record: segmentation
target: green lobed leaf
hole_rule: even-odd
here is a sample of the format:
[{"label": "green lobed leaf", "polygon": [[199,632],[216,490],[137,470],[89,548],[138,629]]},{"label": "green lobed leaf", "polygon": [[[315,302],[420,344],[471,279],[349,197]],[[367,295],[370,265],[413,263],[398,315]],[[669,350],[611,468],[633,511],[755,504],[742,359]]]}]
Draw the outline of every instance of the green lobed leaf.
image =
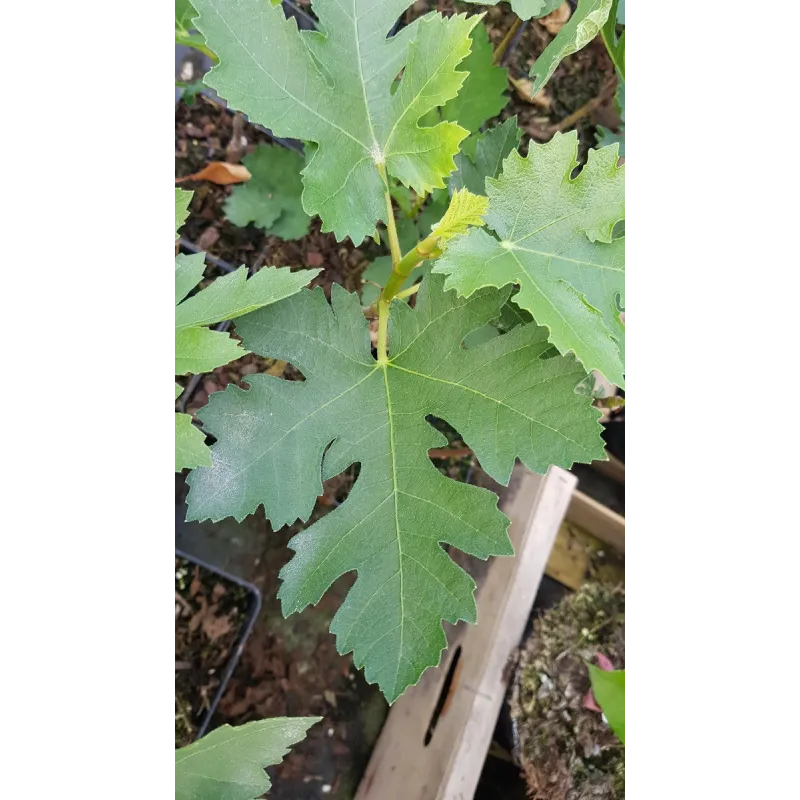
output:
[{"label": "green lobed leaf", "polygon": [[175,800],[255,800],[267,791],[271,783],[263,768],[281,762],[291,746],[303,740],[309,728],[321,719],[320,717],[276,718],[250,722],[236,728],[226,724],[214,730],[196,742],[175,751]]},{"label": "green lobed leaf", "polygon": [[194,296],[183,302],[176,308],[175,329],[207,325],[241,316],[259,308],[276,302],[296,293],[320,273],[322,269],[310,269],[294,272],[288,267],[263,267],[248,280],[248,267],[242,266],[234,272],[216,279],[212,284]]},{"label": "green lobed leaf", "polygon": [[238,342],[230,337],[227,333],[214,331],[201,327],[190,327],[176,330],[175,343],[175,375],[196,374],[208,372],[219,366],[226,364],[247,354],[247,351],[240,347]]},{"label": "green lobed leaf", "polygon": [[446,213],[450,204],[451,196],[447,189],[434,190],[429,197],[429,201],[424,205],[417,220],[417,234],[416,239],[411,245],[415,246],[421,238],[422,239],[431,233],[432,229],[442,218]]},{"label": "green lobed leaf", "polygon": [[207,55],[215,64],[218,60],[216,56],[207,46],[204,37],[193,29],[192,19],[197,13],[190,0],[175,0],[175,43],[198,49]]},{"label": "green lobed leaf", "polygon": [[[534,18],[540,18],[550,13],[563,4],[563,0],[510,0],[511,8],[518,17],[523,20],[528,20]],[[500,0],[464,0],[465,2],[484,5],[496,5]]]},{"label": "green lobed leaf", "polygon": [[438,246],[441,247],[455,237],[464,233],[472,227],[479,227],[485,224],[482,216],[488,210],[488,199],[481,194],[473,194],[467,189],[461,189],[455,191],[451,198],[447,211],[437,224],[432,227],[431,236],[438,236]]},{"label": "green lobed leaf", "polygon": [[518,144],[522,133],[517,125],[516,117],[512,117],[476,137],[475,157],[473,158],[463,152],[456,157],[457,170],[450,179],[450,188],[454,191],[460,188],[466,188],[475,194],[486,195],[485,181],[486,177],[497,177],[500,173],[503,161]]},{"label": "green lobed leaf", "polygon": [[205,443],[205,434],[193,425],[191,415],[183,413],[175,412],[175,472],[180,471],[185,468],[192,469],[199,466],[210,467],[212,463],[210,450]]},{"label": "green lobed leaf", "polygon": [[329,306],[321,289],[306,291],[242,318],[236,326],[246,346],[261,355],[291,362],[306,378],[297,383],[265,375],[250,375],[246,392],[234,386],[213,394],[198,416],[218,440],[212,448],[213,467],[191,473],[187,519],[243,518],[262,505],[274,529],[310,516],[322,483],[358,461],[361,472],[346,502],[290,540],[295,556],[283,569],[279,595],[285,615],[317,603],[339,575],[356,569],[359,577],[330,625],[340,653],[350,652],[369,682],[377,682],[391,703],[429,667],[437,663],[446,641],[440,620],[475,622],[474,581],[441,549],[444,543],[481,558],[513,553],[506,531],[508,524],[492,492],[451,480],[440,473],[426,455],[446,439],[425,420],[430,414],[453,425],[493,479],[506,484],[517,457],[535,471],[604,457],[597,411],[573,390],[586,374],[572,357],[539,358],[549,347],[544,329],[530,324],[468,350],[459,346],[465,337],[499,315],[511,289],[481,291],[466,299],[444,290],[441,276],[425,277],[414,308],[399,301],[390,306],[388,363],[379,364],[371,354],[369,328],[357,296],[334,284]]},{"label": "green lobed leaf", "polygon": [[308,233],[311,219],[304,211],[301,200],[302,188],[301,172],[305,163],[304,156],[288,148],[259,144],[255,151],[244,157],[243,164],[252,173],[249,181],[235,185],[224,205],[225,216],[235,225],[243,227],[252,222],[258,227],[280,238],[289,240],[302,238]]},{"label": "green lobed leaf", "polygon": [[578,0],[577,8],[567,22],[532,65],[529,76],[534,79],[531,91],[531,96],[535,95],[547,82],[563,59],[583,48],[600,32],[610,13],[613,0]]},{"label": "green lobed leaf", "polygon": [[192,198],[193,192],[184,190],[179,188],[175,188],[175,240],[179,238],[179,231],[189,214],[189,204]]},{"label": "green lobed leaf", "polygon": [[484,25],[477,25],[471,32],[472,45],[470,53],[459,66],[469,74],[457,96],[446,103],[441,110],[442,119],[449,120],[457,123],[471,132],[477,132],[486,121],[496,116],[506,105],[508,98],[505,92],[507,86],[508,74],[506,69],[493,64],[493,49]]},{"label": "green lobed leaf", "polygon": [[619,166],[616,146],[589,151],[588,161],[576,179],[570,177],[577,164],[578,137],[576,132],[557,134],[546,144],[530,143],[528,156],[524,158],[514,151],[505,161],[501,178],[486,180],[489,204],[485,220],[501,240],[478,228],[454,241],[434,266],[433,272],[447,274],[446,289],[454,288],[467,297],[483,287],[518,284],[521,290],[512,297],[513,304],[530,312],[536,321],[549,329],[550,340],[561,353],[574,352],[588,372],[596,368],[611,382],[624,388],[623,346],[625,329],[620,319],[620,308],[624,308],[624,238],[612,239],[613,225],[624,218],[624,168]]},{"label": "green lobed leaf", "polygon": [[288,267],[264,267],[248,280],[246,267],[242,266],[230,274],[217,279],[210,285],[189,299],[183,299],[202,277],[204,270],[204,253],[189,255],[179,254],[175,260],[176,313],[175,374],[203,373],[227,363],[247,353],[226,333],[212,331],[203,326],[235,318],[279,301],[295,293],[308,284],[322,270],[312,269],[294,272]]},{"label": "green lobed leaf", "polygon": [[176,307],[202,279],[205,269],[205,254],[201,252],[194,254],[178,254],[175,258],[175,301]]},{"label": "green lobed leaf", "polygon": [[[322,217],[323,231],[333,231],[339,241],[348,235],[356,245],[373,233],[379,220],[385,220],[384,183],[380,169],[421,193],[444,187],[443,178],[455,169],[453,159],[468,131],[447,120],[432,127],[420,127],[417,122],[427,113],[455,97],[468,74],[455,68],[470,53],[470,35],[480,16],[427,14],[388,39],[387,34],[412,0],[318,0],[314,5],[320,31],[300,32],[294,20],[286,18],[281,8],[258,0],[194,0],[200,16],[194,22],[221,60],[203,79],[233,106],[278,135],[316,143],[303,175],[303,206],[308,214]],[[401,70],[403,75],[393,92],[392,85]]]},{"label": "green lobed leaf", "polygon": [[625,670],[605,671],[591,664],[587,664],[594,696],[601,708],[611,728],[623,744],[625,743]]}]

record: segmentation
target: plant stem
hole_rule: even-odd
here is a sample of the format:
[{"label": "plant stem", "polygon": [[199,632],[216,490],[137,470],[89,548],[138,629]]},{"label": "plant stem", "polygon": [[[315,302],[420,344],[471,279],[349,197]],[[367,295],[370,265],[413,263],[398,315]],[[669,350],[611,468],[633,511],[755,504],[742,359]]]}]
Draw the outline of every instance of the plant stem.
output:
[{"label": "plant stem", "polygon": [[495,66],[499,65],[509,45],[515,34],[522,24],[522,21],[518,16],[512,24],[508,31],[495,50],[493,56],[493,63]]},{"label": "plant stem", "polygon": [[411,296],[415,294],[419,289],[422,284],[418,283],[405,290],[399,292],[395,295],[395,299],[401,300]]},{"label": "plant stem", "polygon": [[389,305],[390,301],[383,300],[381,296],[378,301],[378,329],[377,352],[377,358],[378,364],[386,364],[388,361],[388,349],[387,345],[388,333],[388,325]]},{"label": "plant stem", "polygon": [[[401,291],[403,284],[414,269],[425,259],[438,256],[441,252],[438,248],[439,236],[433,232],[403,257],[401,254],[391,198],[388,189],[388,179],[384,165],[377,166],[387,188],[385,195],[387,207],[387,223],[393,267],[391,275],[377,301],[378,320],[377,359],[379,364],[386,364],[388,360],[388,318],[390,303]],[[401,293],[403,297],[409,296],[419,289],[414,287]]]},{"label": "plant stem", "polygon": [[386,222],[393,265],[400,261],[401,257],[401,251],[396,226],[391,196],[389,190],[387,173],[384,165],[380,163],[377,167],[385,186],[385,198],[387,210],[387,222]]}]

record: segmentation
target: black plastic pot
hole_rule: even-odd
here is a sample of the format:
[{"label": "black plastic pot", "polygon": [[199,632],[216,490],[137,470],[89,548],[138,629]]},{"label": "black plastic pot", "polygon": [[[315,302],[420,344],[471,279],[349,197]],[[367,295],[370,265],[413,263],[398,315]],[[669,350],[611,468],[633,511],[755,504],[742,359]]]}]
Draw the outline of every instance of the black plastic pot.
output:
[{"label": "black plastic pot", "polygon": [[250,600],[244,624],[240,632],[231,656],[220,678],[220,683],[198,728],[196,738],[200,738],[207,733],[220,700],[226,689],[235,668],[239,661],[245,645],[252,632],[260,611],[262,603],[261,593],[256,586],[238,577],[183,551],[176,548],[175,552],[176,556],[246,590],[250,596]]}]

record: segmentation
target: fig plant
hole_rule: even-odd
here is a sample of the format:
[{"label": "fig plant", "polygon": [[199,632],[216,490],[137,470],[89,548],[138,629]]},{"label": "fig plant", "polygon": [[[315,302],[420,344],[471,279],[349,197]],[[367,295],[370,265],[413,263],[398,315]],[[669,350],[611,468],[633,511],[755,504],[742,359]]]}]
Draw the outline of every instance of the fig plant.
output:
[{"label": "fig plant", "polygon": [[[624,242],[613,233],[624,216],[624,179],[616,145],[592,152],[577,178],[577,134],[559,135],[546,144],[530,143],[525,158],[515,150],[520,136],[513,119],[479,134],[458,123],[460,111],[442,113],[460,95],[481,15],[429,13],[391,33],[411,0],[315,0],[318,31],[301,31],[279,6],[260,0],[193,0],[197,15],[192,24],[220,60],[204,79],[228,104],[278,135],[307,143],[301,202],[307,215],[321,217],[322,229],[356,244],[385,232],[391,254],[391,270],[374,302],[378,339],[373,349],[368,316],[359,297],[334,284],[329,302],[321,289],[305,290],[237,318],[236,329],[246,349],[294,364],[305,380],[292,382],[264,374],[248,376],[249,388],[218,391],[197,415],[215,439],[210,464],[189,474],[188,519],[244,518],[261,507],[274,528],[308,519],[325,480],[358,463],[360,474],[345,502],[290,540],[294,556],[282,571],[279,595],[285,615],[317,603],[336,578],[355,569],[358,577],[331,624],[340,653],[353,652],[354,662],[391,702],[439,660],[446,643],[441,620],[476,622],[475,583],[443,549],[448,545],[481,558],[513,555],[507,520],[490,491],[451,480],[435,469],[427,453],[444,439],[427,419],[437,417],[455,428],[491,478],[506,485],[517,458],[536,472],[605,458],[598,413],[587,394],[575,391],[593,369],[623,387]],[[393,201],[400,187],[418,197],[436,193],[444,199],[438,221],[401,249]],[[502,334],[476,343],[468,335],[499,319]],[[550,61],[537,80],[545,82],[555,67]],[[421,283],[409,285],[424,265],[427,272]]]}]

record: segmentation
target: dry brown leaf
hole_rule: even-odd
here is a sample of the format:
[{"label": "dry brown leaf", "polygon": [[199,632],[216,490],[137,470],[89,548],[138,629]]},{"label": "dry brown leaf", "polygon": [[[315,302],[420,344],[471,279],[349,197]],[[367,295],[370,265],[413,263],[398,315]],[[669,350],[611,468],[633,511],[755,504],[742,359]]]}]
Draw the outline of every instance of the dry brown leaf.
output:
[{"label": "dry brown leaf", "polygon": [[566,0],[561,6],[546,16],[537,21],[544,26],[549,33],[556,35],[563,27],[570,18],[571,14],[571,8]]},{"label": "dry brown leaf", "polygon": [[201,250],[205,251],[210,250],[213,245],[217,242],[220,237],[219,231],[213,224],[204,230],[197,241],[197,247]]},{"label": "dry brown leaf", "polygon": [[247,181],[251,178],[251,174],[247,168],[240,164],[233,164],[225,162],[215,161],[209,163],[200,171],[184,177],[175,179],[175,184],[187,181],[195,181],[206,180],[219,185],[226,185],[240,183]]},{"label": "dry brown leaf", "polygon": [[195,567],[192,580],[190,584],[189,597],[193,599],[200,591],[202,587],[202,583],[199,576],[199,567]]},{"label": "dry brown leaf", "polygon": [[552,108],[552,99],[545,89],[539,91],[535,96],[530,95],[533,87],[533,81],[523,78],[519,79],[509,78],[517,96],[523,101],[534,105],[548,113]]},{"label": "dry brown leaf", "polygon": [[275,361],[264,373],[270,375],[280,377],[283,373],[287,365],[287,362],[279,360],[275,360]]},{"label": "dry brown leaf", "polygon": [[202,617],[201,626],[202,631],[211,642],[215,641],[231,631],[231,624],[229,616],[217,616],[212,612],[216,611],[216,605],[208,608],[208,613]]}]

